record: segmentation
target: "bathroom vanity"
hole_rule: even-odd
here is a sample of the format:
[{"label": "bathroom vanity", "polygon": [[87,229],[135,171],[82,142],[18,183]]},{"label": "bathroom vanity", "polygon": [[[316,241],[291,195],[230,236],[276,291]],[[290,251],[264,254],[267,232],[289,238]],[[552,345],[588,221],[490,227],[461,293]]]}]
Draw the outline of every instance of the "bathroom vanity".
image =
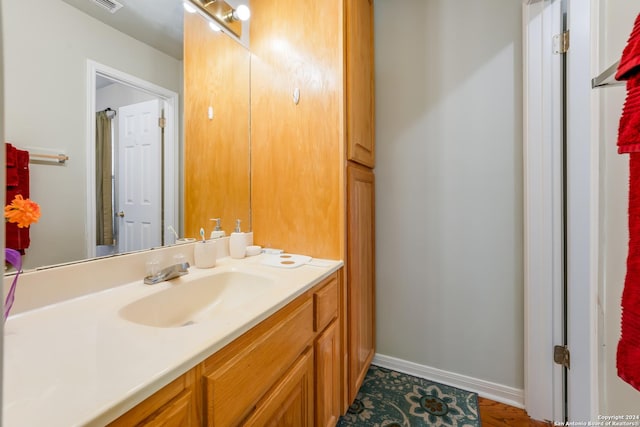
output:
[{"label": "bathroom vanity", "polygon": [[[335,425],[340,413],[340,401],[344,382],[342,364],[345,297],[342,276],[342,262],[319,260],[293,268],[272,267],[262,262],[267,254],[240,260],[224,257],[211,269],[190,268],[189,274],[151,286],[143,284],[142,278],[108,287],[13,314],[5,324],[4,423],[12,426],[127,425],[237,425],[242,419],[246,425],[263,425],[283,417],[296,420],[295,425]],[[183,251],[190,245],[175,247],[64,267],[68,283],[87,279],[113,269],[115,261],[121,270],[144,269],[144,260],[154,253]],[[27,275],[21,288],[18,298],[27,298],[29,284],[35,280]],[[38,283],[47,283],[45,271],[31,273],[40,275]],[[84,267],[93,272],[87,277],[80,271]],[[135,310],[126,309],[135,304]]]},{"label": "bathroom vanity", "polygon": [[339,310],[340,292],[339,274],[335,272],[222,349],[209,357],[123,415],[110,425],[115,426],[150,425],[199,425],[232,426],[240,424],[251,426],[279,425],[278,420],[285,420],[298,426],[335,426],[340,415],[340,327]]}]

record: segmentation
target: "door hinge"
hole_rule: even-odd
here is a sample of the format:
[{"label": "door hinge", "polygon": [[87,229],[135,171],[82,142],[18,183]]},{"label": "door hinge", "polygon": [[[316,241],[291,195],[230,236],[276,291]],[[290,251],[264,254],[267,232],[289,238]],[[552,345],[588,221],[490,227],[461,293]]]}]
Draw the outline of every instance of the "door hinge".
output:
[{"label": "door hinge", "polygon": [[568,370],[570,367],[570,351],[566,345],[555,345],[554,348],[554,362],[567,368]]},{"label": "door hinge", "polygon": [[166,118],[162,117],[161,116],[158,120],[158,126],[163,129],[165,128],[166,124]]},{"label": "door hinge", "polygon": [[553,54],[563,54],[567,52],[569,48],[569,43],[570,35],[568,30],[553,36]]}]

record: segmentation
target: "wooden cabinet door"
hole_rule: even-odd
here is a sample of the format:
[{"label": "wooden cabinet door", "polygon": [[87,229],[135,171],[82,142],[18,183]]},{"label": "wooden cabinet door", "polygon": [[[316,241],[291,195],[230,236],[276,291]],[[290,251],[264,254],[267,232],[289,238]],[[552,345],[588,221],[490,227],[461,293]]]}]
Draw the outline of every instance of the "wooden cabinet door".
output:
[{"label": "wooden cabinet door", "polygon": [[197,419],[193,417],[192,400],[191,393],[185,393],[177,398],[150,419],[144,421],[140,426],[149,427],[172,427],[195,426],[199,424]]},{"label": "wooden cabinet door", "polygon": [[223,349],[206,360],[203,367],[207,424],[218,427],[230,427],[236,425],[253,411],[272,392],[274,384],[278,384],[313,340],[313,305],[311,297],[307,296],[287,306],[228,345]]},{"label": "wooden cabinet door", "polygon": [[340,357],[341,351],[339,321],[335,320],[318,337],[315,344],[316,372],[316,427],[335,427],[341,414],[340,402],[341,394],[341,374]]},{"label": "wooden cabinet door", "polygon": [[242,425],[252,427],[312,427],[314,420],[314,380],[313,351],[309,348],[296,362],[293,366],[282,378],[251,415],[247,419]]},{"label": "wooden cabinet door", "polygon": [[198,384],[196,379],[199,378],[199,368],[194,368],[172,382],[111,423],[108,427],[129,427],[136,426],[157,427],[161,426],[166,427],[197,426],[201,424],[201,417],[198,402]]},{"label": "wooden cabinet door", "polygon": [[369,169],[349,162],[347,169],[347,255],[348,275],[347,286],[348,322],[347,326],[349,369],[348,379],[349,385],[349,402],[353,401],[362,383],[375,352],[375,254],[374,239],[375,225],[374,198],[375,194],[374,183],[374,173]]},{"label": "wooden cabinet door", "polygon": [[346,40],[346,109],[347,131],[347,155],[348,159],[372,168],[375,166],[375,147],[374,120],[375,115],[374,88],[374,51],[373,28],[373,0],[345,0]]}]

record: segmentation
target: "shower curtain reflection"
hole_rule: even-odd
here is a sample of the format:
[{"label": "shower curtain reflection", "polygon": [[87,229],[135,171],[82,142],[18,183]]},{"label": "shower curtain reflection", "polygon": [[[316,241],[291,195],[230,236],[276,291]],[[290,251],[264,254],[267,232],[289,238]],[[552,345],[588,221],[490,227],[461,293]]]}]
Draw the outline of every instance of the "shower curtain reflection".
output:
[{"label": "shower curtain reflection", "polygon": [[115,115],[112,109],[96,112],[96,215],[96,245],[100,246],[103,245],[110,246],[114,245],[114,233],[113,188],[112,182],[113,176],[113,128],[112,119]]}]

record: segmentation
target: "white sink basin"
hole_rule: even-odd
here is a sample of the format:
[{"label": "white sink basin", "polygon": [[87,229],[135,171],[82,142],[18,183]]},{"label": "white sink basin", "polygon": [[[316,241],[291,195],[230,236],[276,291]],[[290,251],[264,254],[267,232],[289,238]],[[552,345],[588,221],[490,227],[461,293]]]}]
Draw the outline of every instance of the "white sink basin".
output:
[{"label": "white sink basin", "polygon": [[199,278],[183,283],[178,283],[166,289],[135,301],[120,309],[119,315],[126,320],[143,325],[166,328],[187,326],[209,320],[222,313],[227,313],[231,310],[253,301],[272,288],[276,283],[271,277],[240,271],[225,271],[210,276]]}]

